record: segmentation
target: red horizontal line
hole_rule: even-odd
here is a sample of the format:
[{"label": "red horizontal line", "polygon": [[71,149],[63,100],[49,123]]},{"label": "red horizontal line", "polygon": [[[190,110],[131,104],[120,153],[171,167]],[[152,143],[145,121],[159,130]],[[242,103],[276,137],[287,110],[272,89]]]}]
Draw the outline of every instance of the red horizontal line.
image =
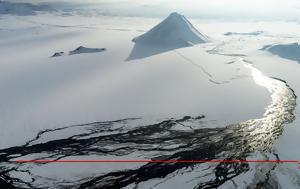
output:
[{"label": "red horizontal line", "polygon": [[13,162],[20,163],[299,163],[299,161],[295,160],[16,160]]}]

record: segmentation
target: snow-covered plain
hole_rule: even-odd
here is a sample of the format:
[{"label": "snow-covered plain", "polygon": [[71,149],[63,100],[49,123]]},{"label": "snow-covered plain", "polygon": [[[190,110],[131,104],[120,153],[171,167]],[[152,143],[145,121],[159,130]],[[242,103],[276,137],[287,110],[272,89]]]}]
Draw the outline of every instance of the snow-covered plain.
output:
[{"label": "snow-covered plain", "polygon": [[[299,96],[300,90],[299,80],[300,64],[292,60],[281,58],[264,49],[267,45],[282,44],[297,44],[300,31],[298,22],[221,22],[197,20],[189,20],[205,39],[200,44],[191,41],[191,45],[180,45],[160,51],[133,58],[136,43],[132,41],[159,23],[162,19],[100,16],[94,17],[74,16],[62,16],[58,14],[46,13],[32,16],[1,15],[0,20],[0,141],[0,149],[24,144],[36,136],[39,131],[73,125],[130,118],[142,118],[136,121],[116,123],[112,131],[103,131],[102,135],[109,135],[124,128],[131,130],[142,125],[150,125],[159,121],[169,119],[179,119],[185,116],[202,116],[199,123],[197,118],[190,120],[188,130],[222,128],[249,120],[261,120],[269,105],[274,102],[273,93],[267,86],[265,76],[273,77],[286,81],[287,85]],[[31,175],[26,172],[12,172],[10,176],[20,178],[29,183],[33,174],[44,177],[36,181],[35,186],[43,186],[61,184],[71,186],[73,181],[84,182],[86,178],[113,171],[137,168],[143,164],[117,165],[98,164],[92,166],[88,164],[70,165],[47,164],[38,166],[23,165],[20,170],[30,170]],[[222,184],[219,188],[233,188],[237,185],[241,188],[258,186],[259,178],[266,180],[258,170],[275,170],[269,174],[274,178],[278,178],[279,188],[300,188],[300,179],[296,164],[282,164],[277,166],[260,164],[252,164],[248,171]],[[203,169],[212,165],[201,164],[191,168],[181,169],[163,179],[151,179],[137,185],[133,184],[127,187],[152,188],[178,188],[199,186],[201,180],[208,182],[212,177],[209,169],[203,173]],[[270,152],[265,154],[255,153],[246,158],[255,159],[272,158],[300,160],[299,145],[299,106],[296,106],[295,119],[292,123],[284,125],[284,131]],[[62,132],[58,131],[46,134],[29,144],[33,145],[53,140],[62,139],[90,131],[88,127],[72,127]],[[48,58],[56,52],[67,52],[80,46],[107,49],[98,53],[80,53],[73,56],[62,56],[55,58]],[[135,159],[155,156],[159,152],[153,151],[141,154],[137,151],[121,156],[113,154],[105,156],[106,159]],[[98,159],[98,154],[87,156],[68,155],[65,159]],[[48,157],[47,153],[38,153],[19,157],[21,159]],[[185,130],[181,124],[176,124],[170,130]],[[264,76],[257,76],[250,67],[260,70]],[[168,148],[175,150],[178,146],[172,143]],[[157,134],[150,137],[163,137],[164,133]]]},{"label": "snow-covered plain", "polygon": [[[87,22],[86,18],[74,18],[66,17],[58,18],[54,16],[41,15],[32,17],[13,17],[9,16],[1,20],[1,26],[8,30],[1,32],[1,80],[1,122],[6,131],[1,138],[1,147],[9,146],[13,143],[20,144],[37,132],[43,129],[97,121],[110,120],[132,117],[150,117],[161,118],[202,114],[206,115],[207,119],[220,121],[221,127],[244,120],[260,117],[270,101],[270,94],[266,89],[256,84],[251,75],[251,71],[242,64],[227,64],[237,59],[235,57],[211,54],[205,51],[213,49],[218,42],[206,43],[191,47],[177,49],[146,58],[130,61],[126,60],[132,51],[134,44],[131,40],[141,34],[140,30],[146,30],[157,24],[159,20],[142,20],[138,18],[127,18],[121,19],[105,17],[91,19],[93,23],[86,23],[86,27],[75,25],[83,25],[79,21]],[[54,53],[62,51],[66,52],[81,45],[91,47],[102,47],[108,49],[104,52],[93,54],[83,54],[53,58],[48,57]],[[140,26],[139,22],[149,23],[148,27]],[[57,23],[57,20],[64,22],[67,27],[62,27],[63,23]],[[18,28],[11,26],[12,19]],[[13,141],[8,140],[11,136],[15,136]],[[124,27],[130,31],[123,31]],[[12,114],[17,119],[12,119]]]}]

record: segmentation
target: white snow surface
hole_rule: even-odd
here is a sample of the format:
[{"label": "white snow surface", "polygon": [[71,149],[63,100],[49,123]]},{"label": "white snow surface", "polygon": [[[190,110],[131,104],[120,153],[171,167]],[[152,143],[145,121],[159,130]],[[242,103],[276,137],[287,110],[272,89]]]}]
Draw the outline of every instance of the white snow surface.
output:
[{"label": "white snow surface", "polygon": [[[268,91],[254,82],[250,71],[233,56],[225,56],[221,54],[245,54],[255,67],[261,70],[264,74],[285,80],[298,96],[300,92],[299,77],[300,69],[299,65],[288,59],[283,59],[260,50],[267,45],[276,43],[281,45],[288,44],[288,48],[300,48],[294,43],[299,40],[299,24],[291,22],[285,23],[266,23],[262,22],[246,23],[235,23],[205,22],[194,20],[195,28],[200,28],[216,40],[210,43],[204,43],[185,48],[174,49],[139,59],[128,61],[126,59],[134,46],[131,39],[152,27],[158,20],[154,19],[103,17],[95,17],[88,19],[84,17],[64,17],[49,15],[28,16],[24,18],[2,15],[0,19],[0,124],[2,132],[0,134],[0,148],[21,144],[36,135],[39,130],[76,124],[133,117],[148,117],[161,118],[203,114],[207,117],[203,120],[206,127],[221,127],[234,123],[254,118],[260,118],[271,99]],[[285,130],[274,148],[281,159],[300,160],[299,143],[300,131],[299,127],[300,109],[297,105],[296,120],[292,123],[285,126]],[[282,188],[297,188],[290,180],[299,177],[299,171],[296,164],[290,165],[282,164],[275,170]],[[64,56],[52,59],[48,58],[50,53],[62,50],[66,52],[80,45],[98,47],[105,47],[110,50],[104,53],[81,54],[77,56]],[[61,171],[74,170],[74,165],[65,165],[64,169],[58,169],[57,164],[49,164],[49,169],[35,170],[38,174],[54,174],[58,177],[70,177],[67,173]],[[253,36],[233,35],[229,37],[222,34],[228,32],[226,28],[239,33],[248,33],[252,31],[265,31],[261,35]],[[248,179],[254,172],[235,178],[240,181]],[[80,167],[88,173],[92,169],[90,165],[85,164]],[[220,54],[209,54],[206,50],[213,50]],[[297,177],[292,175],[286,169],[292,169]],[[181,187],[176,180],[172,186]],[[104,169],[106,165],[98,165],[100,170]],[[48,138],[66,137],[55,135]],[[230,189],[233,184],[227,183]],[[299,97],[296,103],[300,104]],[[81,130],[72,130],[76,133]],[[112,167],[105,168],[111,171]],[[197,172],[186,175],[194,174],[198,176]]]},{"label": "white snow surface", "polygon": [[[232,65],[227,62],[237,61],[235,57],[210,54],[205,51],[212,49],[217,43],[206,43],[186,48],[181,48],[150,56],[146,58],[129,61],[125,61],[132,49],[134,44],[131,39],[152,27],[158,21],[153,19],[127,18],[122,19],[110,17],[91,18],[87,24],[87,18],[77,17],[64,17],[49,15],[39,15],[37,16],[27,16],[23,19],[6,16],[0,19],[0,26],[6,30],[0,30],[1,39],[0,44],[1,57],[0,72],[0,114],[1,128],[6,131],[1,133],[0,141],[1,147],[5,147],[22,143],[31,138],[40,130],[77,124],[134,117],[153,117],[157,119],[173,117],[206,115],[207,128],[210,122],[221,127],[249,119],[261,117],[271,100],[269,92],[264,87],[258,86],[252,78],[251,71],[238,61]],[[88,47],[103,47],[110,49],[102,53],[86,53],[73,56],[62,56],[58,58],[49,58],[52,52],[61,51],[66,52],[81,45]]]}]

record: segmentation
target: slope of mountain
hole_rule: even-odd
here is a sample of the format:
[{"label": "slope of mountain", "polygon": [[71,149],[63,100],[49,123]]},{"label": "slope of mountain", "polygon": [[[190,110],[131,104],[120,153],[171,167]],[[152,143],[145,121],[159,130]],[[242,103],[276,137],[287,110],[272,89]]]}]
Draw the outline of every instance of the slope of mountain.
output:
[{"label": "slope of mountain", "polygon": [[266,50],[272,53],[273,54],[280,56],[282,58],[293,60],[298,62],[299,64],[300,62],[300,47],[299,43],[295,42],[297,43],[283,44],[269,45],[264,47],[263,50]]},{"label": "slope of mountain", "polygon": [[205,43],[209,41],[208,37],[206,35],[202,34],[182,15],[175,12],[170,14],[167,18],[160,23],[144,34],[137,37],[132,40],[136,43],[130,55],[127,60],[143,58],[150,56],[179,48],[187,47],[202,43]]},{"label": "slope of mountain", "polygon": [[136,43],[140,43],[157,46],[160,45],[171,46],[169,45],[182,46],[189,46],[200,43],[204,43],[208,41],[208,37],[200,33],[184,16],[174,12],[169,15],[166,19],[146,33],[132,40]]}]

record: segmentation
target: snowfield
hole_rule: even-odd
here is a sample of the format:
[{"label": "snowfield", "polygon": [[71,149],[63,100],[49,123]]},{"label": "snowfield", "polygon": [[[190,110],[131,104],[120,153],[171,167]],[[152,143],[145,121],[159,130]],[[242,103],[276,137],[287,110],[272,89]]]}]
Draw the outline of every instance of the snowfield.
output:
[{"label": "snowfield", "polygon": [[[127,59],[135,44],[130,40],[142,34],[138,30],[147,29],[136,26],[133,30],[127,31],[111,30],[114,26],[102,26],[111,18],[101,17],[96,23],[100,28],[86,29],[74,27],[61,27],[51,24],[59,18],[42,15],[41,17],[47,17],[50,21],[44,25],[38,24],[40,17],[28,17],[17,20],[19,27],[27,24],[28,28],[13,29],[9,24],[11,17],[2,21],[1,25],[14,31],[3,31],[1,35],[5,36],[13,35],[17,37],[5,37],[1,42],[2,59],[1,64],[1,102],[1,120],[6,131],[1,138],[1,146],[10,146],[12,142],[20,144],[42,129],[51,128],[97,121],[112,120],[133,117],[148,117],[161,118],[203,114],[212,122],[220,121],[219,127],[223,127],[229,124],[261,116],[270,101],[270,93],[264,88],[256,84],[252,77],[250,70],[243,65],[236,57],[213,54],[206,52],[214,48],[217,42],[206,43],[186,48],[179,48],[145,58],[129,61]],[[58,50],[66,52],[80,45],[91,47],[104,47],[108,50],[94,54],[82,54],[74,56],[64,56],[57,58],[49,58],[49,54]],[[16,139],[8,142],[11,135],[16,135],[16,129],[22,129]],[[69,17],[59,19],[72,25]],[[150,20],[149,28],[158,22]],[[17,34],[26,29],[30,30],[22,35]],[[10,119],[12,114],[18,119]],[[114,24],[119,25],[114,19]],[[134,17],[131,23],[135,21]]]},{"label": "snowfield", "polygon": [[[34,15],[26,10],[26,17],[18,14],[3,14],[0,10],[0,41],[0,186],[7,186],[6,178],[20,178],[14,183],[16,187],[31,188],[114,188],[256,188],[260,186],[268,188],[300,188],[300,176],[297,164],[260,163],[212,164],[206,163],[189,165],[185,164],[134,163],[126,164],[15,164],[13,160],[24,159],[166,159],[170,160],[193,159],[283,159],[300,160],[299,143],[299,101],[300,87],[299,80],[300,66],[298,57],[300,33],[299,24],[295,22],[223,22],[189,19],[178,13],[172,13],[164,19],[104,16],[87,17],[78,15],[66,16],[46,12]],[[13,6],[9,3],[0,2],[8,6]]]}]

